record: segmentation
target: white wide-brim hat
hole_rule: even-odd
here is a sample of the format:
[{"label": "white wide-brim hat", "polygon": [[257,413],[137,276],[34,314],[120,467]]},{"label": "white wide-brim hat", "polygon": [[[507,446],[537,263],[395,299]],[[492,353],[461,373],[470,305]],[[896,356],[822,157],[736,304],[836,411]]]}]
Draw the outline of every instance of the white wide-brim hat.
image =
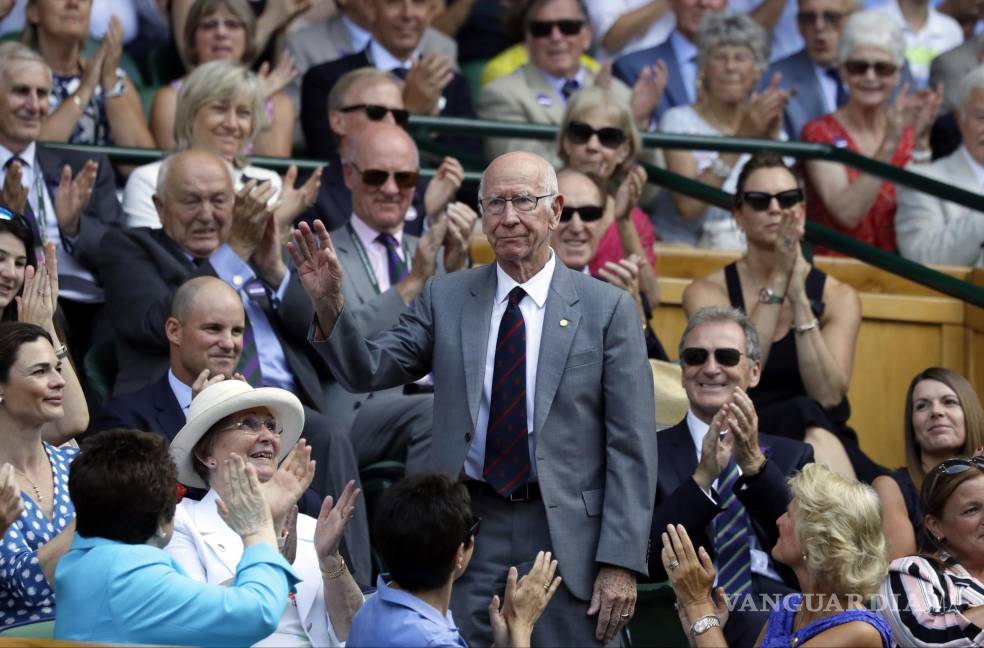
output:
[{"label": "white wide-brim hat", "polygon": [[284,459],[300,438],[305,419],[302,404],[296,396],[287,390],[272,387],[254,388],[242,380],[228,379],[207,387],[194,398],[188,410],[186,423],[170,443],[170,454],[177,467],[179,481],[186,486],[208,489],[209,487],[193,468],[194,463],[193,448],[209,429],[224,418],[241,411],[262,407],[268,408],[282,427],[278,464]]}]

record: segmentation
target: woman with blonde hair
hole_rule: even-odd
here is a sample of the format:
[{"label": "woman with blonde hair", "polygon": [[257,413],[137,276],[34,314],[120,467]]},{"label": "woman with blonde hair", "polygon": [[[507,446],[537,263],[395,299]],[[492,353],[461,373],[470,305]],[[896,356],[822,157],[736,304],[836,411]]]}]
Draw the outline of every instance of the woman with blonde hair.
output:
[{"label": "woman with blonde hair", "polygon": [[[784,596],[773,610],[756,643],[761,648],[807,645],[887,648],[892,645],[890,629],[883,619],[865,607],[884,581],[888,565],[886,543],[881,527],[881,513],[877,496],[869,486],[835,473],[820,464],[810,464],[788,481],[793,498],[784,514],[777,521],[779,538],[771,553],[774,560],[793,568],[802,592]],[[727,608],[713,603],[711,590],[716,570],[704,547],[695,552],[683,525],[669,525],[663,536],[662,560],[674,590],[685,626],[697,647],[725,645],[721,628],[727,620]]]},{"label": "woman with blonde hair", "polygon": [[942,367],[930,367],[915,376],[908,387],[905,403],[904,436],[906,455],[906,465],[888,475],[878,477],[872,483],[882,502],[891,559],[914,554],[923,532],[923,512],[919,507],[918,494],[924,480],[935,466],[946,460],[961,456],[970,456],[984,444],[984,414],[978,396],[969,381],[957,372]]}]

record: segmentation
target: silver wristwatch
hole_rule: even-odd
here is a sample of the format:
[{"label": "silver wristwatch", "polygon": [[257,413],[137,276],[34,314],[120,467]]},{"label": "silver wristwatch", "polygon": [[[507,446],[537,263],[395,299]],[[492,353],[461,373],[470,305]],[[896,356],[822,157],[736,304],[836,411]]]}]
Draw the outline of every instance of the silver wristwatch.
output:
[{"label": "silver wristwatch", "polygon": [[760,303],[767,304],[779,304],[783,303],[784,299],[783,295],[778,294],[768,287],[763,287],[759,293],[759,297]]},{"label": "silver wristwatch", "polygon": [[720,627],[721,625],[719,618],[714,615],[705,615],[692,624],[690,631],[691,638],[702,634],[715,627]]}]

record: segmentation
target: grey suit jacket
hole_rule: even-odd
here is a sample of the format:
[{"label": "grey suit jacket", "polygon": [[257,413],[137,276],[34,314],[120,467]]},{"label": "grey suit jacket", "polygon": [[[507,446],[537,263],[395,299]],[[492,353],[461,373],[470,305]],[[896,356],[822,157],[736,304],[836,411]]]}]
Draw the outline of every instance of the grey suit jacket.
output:
[{"label": "grey suit jacket", "polygon": [[[347,308],[351,310],[361,329],[368,336],[372,336],[396,325],[399,318],[407,309],[398,290],[392,287],[380,294],[376,294],[369,273],[360,258],[351,233],[347,226],[331,231],[332,241],[343,270],[343,290]],[[327,411],[331,413],[332,419],[338,422],[339,429],[351,429],[359,409],[367,398],[388,395],[402,395],[402,387],[395,387],[371,394],[350,392],[337,382],[331,382],[327,389]],[[411,253],[415,250],[418,238],[404,234]]]},{"label": "grey suit jacket", "polygon": [[787,103],[784,114],[784,127],[790,140],[798,140],[803,127],[806,123],[827,113],[823,97],[823,91],[816,76],[812,61],[804,50],[775,62],[767,73],[763,75],[761,85],[767,85],[776,71],[781,74],[781,87],[786,90],[796,90]]},{"label": "grey suit jacket", "polygon": [[[946,201],[899,184],[897,188],[897,207],[895,217],[895,225],[898,248],[903,257],[922,263],[953,264],[984,266],[984,255],[981,247],[984,242],[984,214],[958,204]],[[909,169],[940,181],[977,193],[981,193],[981,184],[965,157],[962,147],[953,153],[928,165],[920,164],[910,165]]]},{"label": "grey suit jacket", "polygon": [[[566,105],[550,84],[542,71],[531,63],[527,63],[511,74],[494,80],[482,88],[477,111],[481,119],[541,124],[561,125]],[[490,138],[486,140],[486,153],[491,159],[509,151],[526,150],[544,157],[556,167],[561,166],[557,151],[557,143],[553,140],[533,140],[518,138]],[[631,92],[627,86],[617,79],[612,79],[612,94],[627,106],[631,97]],[[585,68],[584,85],[593,85],[596,74]]]},{"label": "grey suit jacket", "polygon": [[979,57],[984,45],[984,33],[967,40],[957,47],[935,58],[931,64],[929,81],[930,87],[934,87],[941,81],[944,85],[944,97],[941,114],[954,110],[959,102],[958,94],[960,82],[965,75],[979,65]]},{"label": "grey suit jacket", "polygon": [[[648,539],[656,483],[657,455],[652,378],[644,350],[645,344],[635,308],[628,293],[557,263],[546,305],[535,390],[534,422],[536,467],[552,544],[565,583],[575,598],[590,599],[599,563],[612,564],[646,574]],[[344,308],[328,340],[313,343],[323,355],[337,379],[350,389],[363,391],[405,384],[433,371],[435,388],[435,415],[430,469],[459,476],[475,430],[482,388],[492,306],[497,283],[495,263],[478,268],[434,277],[395,328],[367,339],[351,309]]]}]

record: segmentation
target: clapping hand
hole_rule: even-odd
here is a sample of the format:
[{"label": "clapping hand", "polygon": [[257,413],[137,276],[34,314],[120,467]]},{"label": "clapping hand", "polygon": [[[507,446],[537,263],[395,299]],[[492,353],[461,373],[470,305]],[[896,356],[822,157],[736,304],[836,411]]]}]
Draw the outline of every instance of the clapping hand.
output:
[{"label": "clapping hand", "polygon": [[470,238],[478,217],[477,213],[467,204],[460,202],[455,202],[448,205],[445,214],[447,226],[443,243],[444,249],[444,265],[447,272],[457,271],[466,267],[470,251]]},{"label": "clapping hand", "polygon": [[739,136],[765,138],[778,138],[781,130],[783,113],[790,96],[789,92],[781,89],[780,84],[782,75],[777,72],[770,81],[769,87],[759,93],[753,93],[749,99],[742,108],[742,118],[735,135]]},{"label": "clapping hand", "polygon": [[658,59],[653,65],[642,68],[632,90],[630,105],[634,118],[641,129],[648,130],[651,113],[661,101],[668,79],[668,69],[666,64],[662,59]]},{"label": "clapping hand", "polygon": [[117,83],[117,71],[123,50],[123,24],[117,16],[113,15],[110,20],[108,29],[104,35],[100,48],[102,52],[101,63],[99,71],[101,84],[104,92],[108,92]]},{"label": "clapping hand", "polygon": [[668,525],[661,537],[662,541],[661,559],[681,608],[704,603],[711,604],[711,589],[716,572],[711,558],[702,546],[696,553],[684,525]]},{"label": "clapping hand", "polygon": [[[193,399],[207,387],[227,379],[225,375],[221,373],[212,376],[211,371],[207,368],[201,371],[194,381],[191,387]],[[245,381],[245,377],[239,372],[233,374],[232,379]]]},{"label": "clapping hand", "polygon": [[929,133],[942,103],[943,97],[943,84],[938,84],[937,89],[926,88],[911,94],[909,93],[910,85],[906,82],[899,91],[888,111],[890,130],[885,136],[892,141],[898,142],[906,128],[914,131],[917,148],[925,148],[928,144]]},{"label": "clapping hand", "polygon": [[428,184],[424,196],[424,206],[427,216],[429,225],[433,225],[440,217],[443,211],[452,200],[461,186],[464,178],[464,169],[460,162],[454,157],[446,156],[437,170],[434,176]]},{"label": "clapping hand", "polygon": [[734,439],[729,430],[727,420],[727,408],[722,407],[714,416],[707,432],[702,441],[701,459],[693,475],[695,481],[701,489],[706,491],[710,490],[713,481],[718,478],[730,461],[732,455]]},{"label": "clapping hand", "polygon": [[[54,331],[53,317],[57,307],[58,291],[58,282],[56,252],[54,242],[48,241],[44,247],[44,263],[36,269],[29,265],[25,268],[22,294],[16,297],[18,321],[35,324],[50,332]],[[33,255],[33,250],[28,252]]]},{"label": "clapping hand", "polygon": [[323,570],[327,570],[323,564],[326,559],[338,555],[340,543],[347,525],[351,521],[359,497],[362,491],[354,485],[356,481],[352,480],[347,483],[336,503],[330,495],[324,498],[315,528],[314,543],[315,549]]},{"label": "clapping hand", "polygon": [[22,500],[12,465],[4,462],[0,468],[0,536],[6,533],[7,529],[19,518],[24,509]]},{"label": "clapping hand", "polygon": [[744,476],[751,477],[758,473],[765,462],[765,457],[759,445],[757,413],[751,399],[741,387],[735,386],[731,401],[722,406],[722,410],[726,410],[725,417],[733,439],[733,450],[735,459]]},{"label": "clapping hand", "polygon": [[493,630],[494,645],[500,647],[516,645],[512,640],[518,636],[527,638],[534,625],[561,584],[562,578],[555,575],[557,568],[557,561],[553,560],[550,552],[539,551],[529,573],[518,580],[518,570],[514,566],[509,568],[504,595],[504,603],[501,607],[498,595],[494,595],[488,609]]},{"label": "clapping hand", "polygon": [[248,262],[263,239],[264,233],[272,216],[272,211],[279,207],[279,203],[272,206],[268,204],[275,192],[274,183],[267,181],[261,183],[252,178],[236,193],[233,206],[233,211],[228,243],[241,259]]},{"label": "clapping hand", "polygon": [[29,188],[23,186],[22,179],[22,167],[19,161],[14,160],[8,165],[4,181],[2,191],[2,198],[3,206],[9,210],[19,214],[23,214],[28,201]]},{"label": "clapping hand", "polygon": [[257,73],[261,83],[264,98],[269,98],[291,83],[298,75],[293,55],[285,49],[281,54],[275,66],[271,68],[270,64],[267,60],[262,63]]},{"label": "clapping hand", "polygon": [[439,111],[439,101],[445,88],[454,79],[454,64],[450,58],[440,54],[430,53],[422,56],[408,72],[403,89],[403,98],[406,109],[415,114],[436,115]]},{"label": "clapping hand", "polygon": [[316,467],[315,461],[310,459],[311,453],[311,448],[304,439],[300,439],[282,463],[269,481],[263,483],[260,487],[270,507],[271,513],[278,529],[283,527],[287,515],[307,489],[313,479]]},{"label": "clapping hand", "polygon": [[614,215],[616,220],[625,220],[630,218],[632,210],[637,206],[641,195],[645,187],[648,176],[644,168],[637,164],[632,167],[622,181],[615,195]]},{"label": "clapping hand", "polygon": [[220,516],[232,530],[245,540],[249,535],[264,534],[264,540],[269,540],[275,545],[275,538],[270,507],[261,491],[254,467],[244,462],[243,457],[235,453],[231,453],[229,459],[224,459],[220,467],[221,479],[215,483],[219,496],[216,505]]},{"label": "clapping hand", "polygon": [[79,233],[81,212],[89,203],[97,176],[98,164],[93,160],[88,160],[73,180],[71,166],[65,165],[62,170],[57,193],[54,202],[56,216],[60,230],[68,236],[75,236]]},{"label": "clapping hand", "polygon": [[291,165],[282,177],[282,188],[274,214],[278,227],[282,230],[289,233],[294,219],[315,203],[321,184],[321,176],[324,168],[319,165],[300,187],[295,187],[298,174],[296,165]]}]

